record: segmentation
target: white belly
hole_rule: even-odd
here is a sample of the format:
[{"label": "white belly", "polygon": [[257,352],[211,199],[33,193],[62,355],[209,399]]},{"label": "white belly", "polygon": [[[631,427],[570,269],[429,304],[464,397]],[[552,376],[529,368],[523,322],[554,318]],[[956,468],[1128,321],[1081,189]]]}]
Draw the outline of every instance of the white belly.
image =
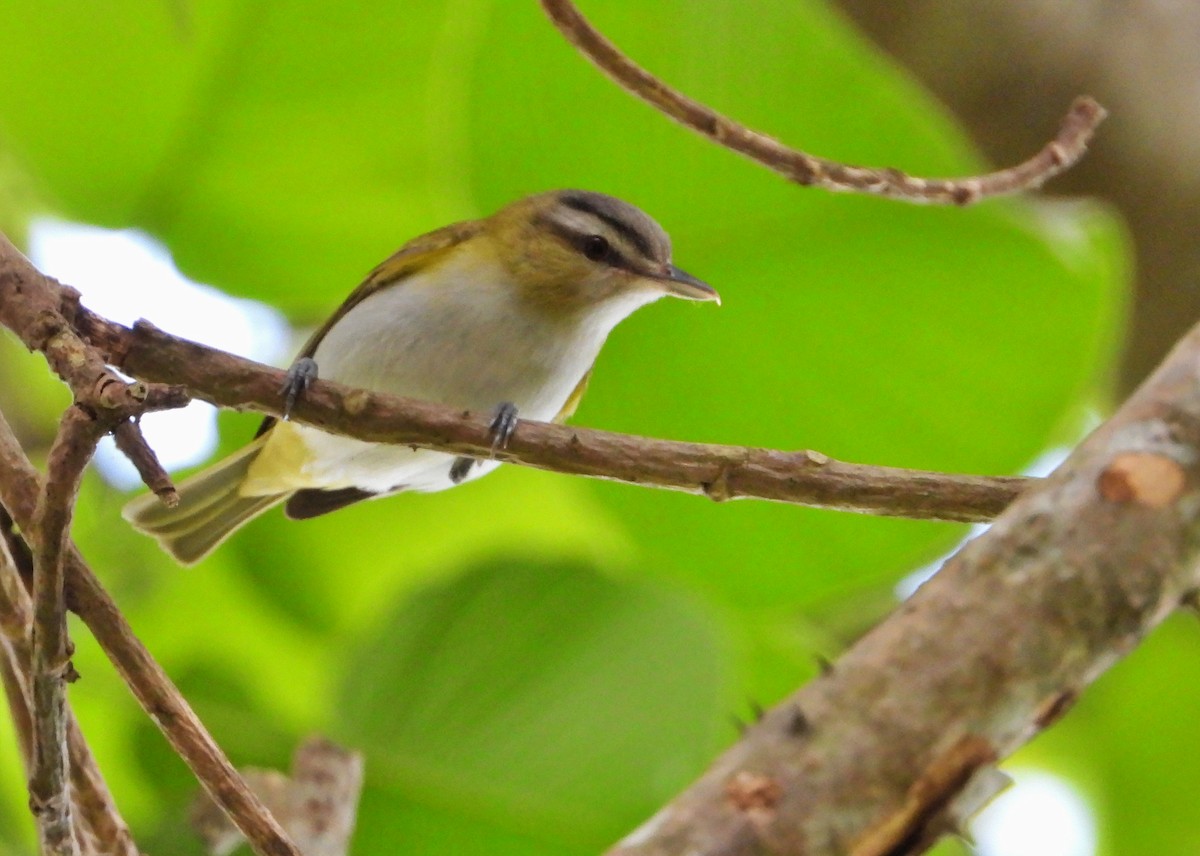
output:
[{"label": "white belly", "polygon": [[[658,296],[652,293],[630,295],[575,321],[548,318],[545,313],[522,304],[495,264],[475,262],[419,275],[364,299],[333,326],[314,352],[320,377],[351,385],[490,413],[504,401],[516,405],[520,417],[548,422],[557,416],[594,360],[611,328],[635,309]],[[409,447],[368,443],[289,423],[278,424],[244,481],[241,492],[249,496],[309,488],[334,489],[355,486],[378,494],[398,489],[433,491],[453,486],[448,474],[454,456]],[[492,461],[476,463],[467,478],[476,478],[498,466]]]}]

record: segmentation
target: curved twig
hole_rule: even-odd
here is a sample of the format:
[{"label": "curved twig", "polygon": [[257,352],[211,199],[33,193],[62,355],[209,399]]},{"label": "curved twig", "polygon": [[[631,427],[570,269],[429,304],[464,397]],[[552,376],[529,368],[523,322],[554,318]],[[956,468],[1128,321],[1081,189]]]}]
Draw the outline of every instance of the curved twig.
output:
[{"label": "curved twig", "polygon": [[1081,96],[1071,106],[1056,137],[1032,157],[1019,165],[980,176],[943,179],[917,178],[895,169],[853,166],[803,153],[736,122],[672,88],[623,54],[612,42],[589,23],[570,0],[540,0],[545,11],[557,28],[578,50],[620,86],[678,122],[722,146],[749,157],[801,185],[822,187],[828,190],[865,193],[911,202],[964,205],[986,198],[1037,188],[1050,178],[1071,167],[1082,156],[1097,126],[1107,115],[1103,107],[1091,97]]}]

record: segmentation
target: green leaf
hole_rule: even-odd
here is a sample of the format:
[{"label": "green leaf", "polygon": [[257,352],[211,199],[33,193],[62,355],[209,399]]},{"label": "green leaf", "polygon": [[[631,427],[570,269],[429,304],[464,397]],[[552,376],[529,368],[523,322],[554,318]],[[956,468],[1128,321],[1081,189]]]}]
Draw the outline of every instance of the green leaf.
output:
[{"label": "green leaf", "polygon": [[[342,739],[367,751],[369,780],[388,795],[401,816],[427,805],[436,817],[450,815],[461,837],[468,828],[493,841],[493,836],[546,839],[568,847],[600,847],[631,828],[699,772],[720,742],[733,736],[722,709],[727,663],[709,614],[691,601],[646,584],[612,581],[579,564],[545,564],[516,559],[489,563],[419,595],[388,620],[347,663],[337,730]],[[418,835],[404,835],[417,852],[461,852],[442,837],[422,842]],[[428,819],[411,821],[417,829],[433,821]]]}]

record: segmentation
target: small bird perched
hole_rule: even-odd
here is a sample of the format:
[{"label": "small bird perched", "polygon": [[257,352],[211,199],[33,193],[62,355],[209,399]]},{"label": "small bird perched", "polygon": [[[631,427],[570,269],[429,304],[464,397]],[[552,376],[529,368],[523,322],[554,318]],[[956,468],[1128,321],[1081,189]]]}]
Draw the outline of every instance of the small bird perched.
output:
[{"label": "small bird perched", "polygon": [[[672,265],[670,238],[654,220],[632,205],[599,193],[565,190],[526,197],[483,219],[450,225],[412,240],[375,269],[308,341],[287,375],[285,413],[316,374],[347,385],[478,410],[495,410],[491,432],[501,446],[515,428],[517,415],[540,421],[563,421],[573,413],[585,389],[592,366],[610,330],[637,309],[665,295],[719,303],[715,289]],[[138,529],[151,535],[182,564],[197,563],[244,523],[282,502],[290,519],[312,518],[363,500],[405,491],[439,491],[490,472],[499,462],[348,438],[268,417],[251,444],[178,485],[179,505],[169,509],[152,493],[132,500],[122,515]]]}]

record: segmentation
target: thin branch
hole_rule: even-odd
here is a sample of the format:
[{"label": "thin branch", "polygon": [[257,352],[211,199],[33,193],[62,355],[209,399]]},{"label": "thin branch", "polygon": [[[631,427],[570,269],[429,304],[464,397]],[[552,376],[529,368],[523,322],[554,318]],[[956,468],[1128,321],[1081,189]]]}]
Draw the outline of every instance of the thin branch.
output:
[{"label": "thin branch", "polygon": [[981,537],[970,542],[906,603],[844,654],[833,667],[766,714],[702,778],[609,852],[614,856],[749,856],[764,853],[812,856],[906,856],[924,851],[939,835],[960,825],[998,785],[993,765],[1061,717],[1085,688],[1200,588],[1200,329],[1198,324],[1116,415],[1084,441],[1051,477],[1022,494]]},{"label": "thin branch", "polygon": [[[299,851],[246,785],[163,670],[137,638],[120,611],[73,546],[68,546],[65,557],[67,606],[81,617],[143,708],[213,798],[233,820],[259,856],[300,856]],[[0,413],[0,502],[24,532],[30,530],[41,480],[20,447],[8,423]]]},{"label": "thin branch", "polygon": [[76,679],[70,660],[71,648],[67,635],[64,590],[65,571],[64,556],[74,503],[85,467],[105,429],[77,405],[66,410],[49,456],[47,476],[41,490],[31,526],[34,551],[34,585],[32,679],[34,738],[33,768],[29,780],[30,806],[37,818],[43,851],[54,854],[78,854],[69,790],[69,758],[67,740],[66,682]]},{"label": "thin branch", "polygon": [[[506,448],[495,455],[503,461],[560,472],[688,492],[720,501],[744,497],[890,516],[970,522],[991,520],[1029,483],[1024,478],[959,475],[840,462],[813,451],[789,452],[743,447],[669,441],[556,424],[522,421]],[[180,385],[196,397],[226,408],[251,409],[279,416],[284,372],[170,335],[143,321],[128,329],[81,308],[78,321],[82,332],[125,372],[150,381]],[[318,380],[293,410],[293,419],[336,433],[364,439],[484,457],[494,454],[488,415],[465,413],[457,408],[356,389]]]},{"label": "thin branch", "polygon": [[749,157],[801,185],[876,195],[911,202],[965,205],[987,198],[1037,188],[1050,178],[1073,166],[1082,156],[1096,128],[1105,117],[1107,112],[1090,97],[1077,98],[1064,119],[1058,135],[1034,156],[1017,166],[980,176],[949,179],[915,178],[895,169],[852,166],[810,155],[786,146],[771,137],[748,128],[677,91],[635,63],[586,20],[570,0],[541,0],[543,9],[567,40],[622,88],[645,101],[669,117],[722,146]]},{"label": "thin branch", "polygon": [[[70,385],[77,403],[65,417],[43,493],[37,476],[0,417],[0,491],[3,504],[30,538],[37,557],[35,578],[36,626],[34,693],[36,711],[56,711],[63,706],[50,678],[58,678],[59,692],[69,661],[61,617],[64,562],[68,596],[142,704],[222,808],[228,812],[258,854],[298,856],[296,848],[245,785],[169,680],[134,635],[111,600],[65,537],[77,479],[95,441],[105,431],[148,410],[178,406],[188,399],[179,389],[126,383],[109,369],[102,354],[78,335],[73,324],[81,309],[77,292],[40,273],[0,234],[0,322],[12,329],[30,349],[42,351],[51,367]],[[62,792],[65,768],[59,755],[36,758],[31,784],[32,804],[52,821],[53,840],[60,841],[70,806],[59,801],[46,802]],[[36,715],[38,754],[49,738],[58,752],[65,739],[65,717],[57,713],[43,725]],[[150,454],[139,434],[123,431],[126,446],[136,449],[143,471],[153,471]],[[91,419],[91,430],[85,431],[81,419]]]},{"label": "thin branch", "polygon": [[23,765],[27,775],[31,765],[33,746],[33,726],[27,689],[23,676],[18,667],[18,656],[15,645],[8,637],[0,640],[0,678]]},{"label": "thin branch", "polygon": [[[355,824],[363,774],[363,758],[359,753],[347,750],[322,737],[309,737],[295,750],[291,777],[275,770],[253,768],[242,771],[244,776],[256,794],[260,796],[308,856],[346,856]],[[229,853],[241,843],[241,836],[205,795],[201,795],[190,811],[190,825],[203,840],[209,852],[217,855]]]},{"label": "thin branch", "polygon": [[[9,544],[9,537],[0,537],[0,635],[11,641],[24,645],[29,643],[32,625],[32,607],[19,570]],[[27,671],[29,659],[25,657],[25,661],[20,667],[22,671]],[[0,524],[4,523],[5,511],[0,507]]]},{"label": "thin branch", "polygon": [[34,738],[27,679],[31,667],[30,633],[32,625],[32,609],[6,540],[0,537],[0,636],[0,674],[23,762],[27,775],[32,766]]},{"label": "thin branch", "polygon": [[[785,452],[744,447],[672,442],[524,420],[498,459],[533,467],[701,494],[718,501],[750,497],[838,510],[973,523],[993,518],[1022,488],[1024,479],[958,475],[844,463],[812,451]],[[78,394],[115,396],[104,361],[146,381],[176,385],[167,395],[153,387],[127,393],[106,408],[114,423],[164,402],[185,400],[184,390],[220,406],[280,415],[282,372],[169,335],[142,321],[131,330],[82,308],[75,291],[41,274],[0,234],[0,323],[35,325],[38,329],[17,331],[26,343],[47,348],[47,358],[58,365],[41,329],[49,316],[69,318],[76,326],[51,338],[70,356],[90,365],[97,374],[69,375]],[[495,454],[487,417],[440,405],[358,390],[319,380],[295,409],[295,420],[348,436],[483,457]],[[154,491],[163,495],[163,482],[135,455]],[[43,308],[38,312],[20,311],[10,306],[27,301]],[[65,357],[66,371],[76,363]],[[68,306],[65,315],[53,307]]]},{"label": "thin branch", "polygon": [[130,419],[122,422],[114,429],[113,434],[117,448],[127,457],[134,466],[142,480],[168,507],[175,507],[179,502],[179,496],[169,475],[162,466],[157,456],[146,440],[137,421]]},{"label": "thin branch", "polygon": [[[30,713],[32,706],[29,678],[32,672],[31,634],[32,628],[32,606],[6,539],[0,538],[0,631],[5,636],[0,642],[0,675],[3,679],[11,713],[16,727],[27,772],[32,768],[33,725]],[[78,819],[77,837],[84,853],[103,854],[107,856],[139,856],[139,851],[126,824],[117,809],[99,768],[73,715],[68,706],[67,741],[69,754],[72,804]]]}]

